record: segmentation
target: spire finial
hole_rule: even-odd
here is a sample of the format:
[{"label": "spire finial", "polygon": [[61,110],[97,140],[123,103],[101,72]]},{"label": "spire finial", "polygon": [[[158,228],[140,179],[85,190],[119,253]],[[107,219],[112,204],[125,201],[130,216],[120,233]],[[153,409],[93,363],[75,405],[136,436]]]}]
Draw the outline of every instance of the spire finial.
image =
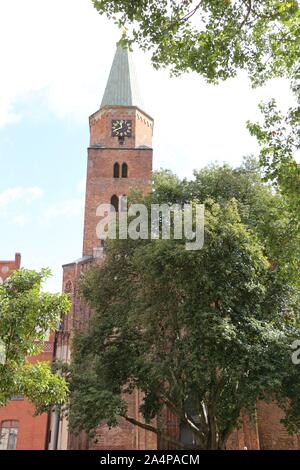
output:
[{"label": "spire finial", "polygon": [[121,36],[118,42],[117,41],[117,46],[120,46],[124,48],[127,48],[127,42],[126,37],[128,30],[124,25],[121,30]]}]

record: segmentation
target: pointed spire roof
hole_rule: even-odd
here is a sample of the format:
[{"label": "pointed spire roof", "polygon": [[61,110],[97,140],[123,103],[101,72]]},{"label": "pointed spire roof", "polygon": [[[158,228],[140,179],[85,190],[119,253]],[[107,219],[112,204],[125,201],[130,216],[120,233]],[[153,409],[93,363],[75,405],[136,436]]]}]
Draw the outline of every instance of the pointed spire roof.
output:
[{"label": "pointed spire roof", "polygon": [[107,106],[136,106],[143,109],[143,104],[139,92],[136,74],[130,51],[122,47],[118,44],[111,68],[109,76],[103,97],[100,108]]}]

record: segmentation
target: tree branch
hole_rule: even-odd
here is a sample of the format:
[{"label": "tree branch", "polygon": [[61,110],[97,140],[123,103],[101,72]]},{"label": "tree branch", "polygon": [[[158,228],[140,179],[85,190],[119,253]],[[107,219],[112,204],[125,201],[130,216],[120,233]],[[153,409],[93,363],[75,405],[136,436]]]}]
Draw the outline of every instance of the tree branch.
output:
[{"label": "tree branch", "polygon": [[200,7],[202,2],[200,1],[195,7],[194,9],[189,12],[184,16],[181,18],[180,18],[179,22],[181,22],[188,21],[197,11]]},{"label": "tree branch", "polygon": [[197,12],[201,5],[202,1],[200,1],[195,7],[195,8],[187,13],[182,17],[175,20],[171,20],[167,27],[162,29],[161,33],[163,33],[163,34],[168,31],[175,25],[179,25],[182,23],[186,22]]},{"label": "tree branch", "polygon": [[127,416],[123,416],[123,418],[132,424],[137,426],[143,429],[154,433],[168,442],[180,448],[181,449],[192,449],[196,448],[194,446],[190,446],[174,439],[167,434],[151,425],[144,423],[143,423],[139,421],[134,418]]},{"label": "tree branch", "polygon": [[200,426],[197,426],[192,418],[187,412],[183,412],[183,410],[177,407],[166,397],[165,397],[161,399],[164,403],[179,420],[181,420],[186,423],[189,427],[193,435],[199,440],[202,445],[203,449],[205,446],[205,433],[206,431],[205,426],[202,425],[203,430],[200,429]]},{"label": "tree branch", "polygon": [[246,14],[240,26],[240,29],[242,29],[242,28],[246,23],[249,17],[252,10],[252,0],[248,0],[248,5]]}]

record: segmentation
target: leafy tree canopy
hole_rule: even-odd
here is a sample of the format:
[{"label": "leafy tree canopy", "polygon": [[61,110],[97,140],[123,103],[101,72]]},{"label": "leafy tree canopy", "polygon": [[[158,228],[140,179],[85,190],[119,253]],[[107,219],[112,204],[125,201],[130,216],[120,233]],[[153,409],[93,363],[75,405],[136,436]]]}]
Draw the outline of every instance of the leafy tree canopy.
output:
[{"label": "leafy tree canopy", "polygon": [[285,116],[278,108],[274,99],[266,104],[259,105],[264,117],[264,124],[248,122],[248,128],[251,134],[256,136],[261,148],[260,155],[260,162],[261,166],[264,170],[264,180],[272,181],[273,185],[280,190],[287,200],[294,213],[294,216],[299,218],[300,213],[299,209],[300,205],[300,167],[299,163],[300,139],[300,68],[292,81],[292,90],[296,99],[296,106],[290,108]]},{"label": "leafy tree canopy", "polygon": [[298,53],[300,46],[300,14],[297,1],[293,0],[186,0],[182,1],[170,0],[138,0],[133,2],[129,0],[92,0],[96,9],[111,18],[121,27],[131,27],[124,36],[123,43],[137,42],[143,49],[152,50],[152,59],[154,66],[170,66],[172,71],[176,74],[187,71],[194,71],[204,76],[208,81],[213,83],[235,76],[238,70],[246,70],[254,84],[259,84],[271,77],[289,75],[293,67],[298,61]]},{"label": "leafy tree canopy", "polygon": [[268,183],[262,181],[261,174],[258,163],[255,159],[250,157],[245,159],[243,165],[234,169],[227,165],[220,166],[214,163],[194,173],[195,181],[189,181],[185,179],[181,181],[169,171],[161,171],[154,174],[154,191],[151,197],[154,202],[161,203],[168,201],[181,203],[192,200],[203,201],[210,198],[217,202],[222,206],[231,199],[235,199],[242,222],[256,234],[265,248],[268,258],[282,275],[287,272],[294,283],[299,284],[299,264],[300,254],[299,231],[299,222],[294,210],[290,206],[289,202],[278,193],[274,192],[273,187]]},{"label": "leafy tree canopy", "polygon": [[[241,168],[233,169],[228,166],[212,166],[195,173],[194,181],[180,180],[169,172],[161,171],[155,175],[154,191],[145,203],[206,202],[204,247],[198,251],[185,251],[185,240],[118,240],[109,242],[106,263],[87,273],[82,282],[82,294],[95,312],[88,332],[78,337],[75,343],[71,380],[70,424],[73,431],[92,431],[103,420],[113,427],[120,417],[174,442],[167,434],[160,418],[165,407],[176,415],[181,425],[187,427],[193,436],[196,447],[205,449],[224,448],[229,435],[238,424],[241,411],[252,415],[257,401],[276,399],[286,414],[286,425],[289,431],[297,432],[300,422],[300,403],[298,390],[300,371],[291,361],[291,344],[299,335],[299,287],[293,266],[296,246],[294,236],[288,232],[289,212],[280,196],[274,194],[261,180],[254,161],[248,160]],[[131,415],[123,393],[131,393],[136,387],[144,393],[141,409],[145,422],[138,421]],[[177,442],[178,447],[186,446]]]},{"label": "leafy tree canopy", "polygon": [[69,312],[70,304],[68,298],[64,295],[47,293],[41,290],[43,283],[50,274],[48,270],[37,271],[22,269],[13,273],[6,283],[0,286],[0,337],[1,349],[0,372],[0,406],[5,405],[12,395],[23,395],[39,409],[63,402],[66,396],[67,388],[65,380],[51,373],[51,364],[44,362],[31,362],[31,358],[41,352],[44,347],[44,343],[50,332],[54,330],[60,320],[61,316]]}]

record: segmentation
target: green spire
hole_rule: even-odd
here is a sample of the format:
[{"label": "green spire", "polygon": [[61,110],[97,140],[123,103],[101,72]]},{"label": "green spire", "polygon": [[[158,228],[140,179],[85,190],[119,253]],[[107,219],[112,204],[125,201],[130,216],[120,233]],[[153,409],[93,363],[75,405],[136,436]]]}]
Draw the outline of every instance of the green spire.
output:
[{"label": "green spire", "polygon": [[143,109],[143,104],[140,95],[138,87],[135,69],[132,60],[131,54],[128,49],[126,49],[118,45],[114,58],[105,90],[100,108],[107,106],[136,106]]}]

